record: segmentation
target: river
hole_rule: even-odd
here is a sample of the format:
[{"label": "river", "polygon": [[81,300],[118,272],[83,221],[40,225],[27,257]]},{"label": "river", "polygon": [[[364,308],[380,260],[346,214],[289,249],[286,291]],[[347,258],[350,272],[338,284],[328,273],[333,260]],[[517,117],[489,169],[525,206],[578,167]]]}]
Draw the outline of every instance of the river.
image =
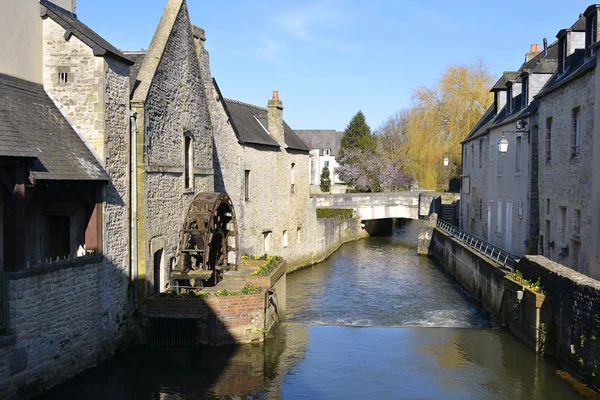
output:
[{"label": "river", "polygon": [[431,260],[416,255],[417,221],[395,229],[394,236],[382,238],[375,237],[344,245],[327,261],[307,269],[288,275],[288,321],[276,328],[265,344],[222,348],[170,349],[135,348],[47,393],[42,399],[272,399],[562,399],[580,398],[567,384],[555,376],[556,366],[547,360],[537,356],[506,330],[491,328],[487,315],[458,284]]}]

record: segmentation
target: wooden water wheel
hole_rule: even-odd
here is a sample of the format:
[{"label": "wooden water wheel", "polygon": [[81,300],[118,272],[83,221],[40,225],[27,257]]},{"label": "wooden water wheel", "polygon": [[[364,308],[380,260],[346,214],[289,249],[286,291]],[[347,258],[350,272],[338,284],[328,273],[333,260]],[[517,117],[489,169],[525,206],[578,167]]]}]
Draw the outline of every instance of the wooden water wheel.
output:
[{"label": "wooden water wheel", "polygon": [[192,202],[185,218],[183,228],[180,236],[178,274],[188,276],[192,278],[206,280],[210,279],[212,284],[216,284],[221,278],[224,271],[237,269],[237,224],[233,205],[229,197],[225,192],[219,193],[202,193],[197,195]]}]

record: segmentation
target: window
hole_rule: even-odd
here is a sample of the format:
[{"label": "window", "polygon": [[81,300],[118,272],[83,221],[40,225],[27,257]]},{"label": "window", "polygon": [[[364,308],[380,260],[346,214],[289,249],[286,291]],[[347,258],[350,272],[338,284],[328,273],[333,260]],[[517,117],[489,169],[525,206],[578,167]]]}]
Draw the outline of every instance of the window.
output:
[{"label": "window", "polygon": [[497,216],[496,228],[496,232],[498,233],[502,233],[502,200],[498,200],[497,203],[497,213],[496,218]]},{"label": "window", "polygon": [[324,161],[324,167],[329,167],[329,161]]},{"label": "window", "polygon": [[468,160],[467,155],[467,148],[465,145],[464,150],[463,161],[463,165],[466,167],[468,165],[467,160]]},{"label": "window", "polygon": [[560,228],[561,242],[565,244],[566,238],[566,233],[567,215],[567,211],[566,207],[559,207],[560,213],[560,224],[561,224]]},{"label": "window", "polygon": [[574,210],[573,233],[573,237],[577,239],[581,238],[580,237],[581,216],[581,211],[576,209],[577,210]]},{"label": "window", "polygon": [[331,152],[331,150],[329,149],[324,149],[323,153],[324,153],[325,156],[329,156]]},{"label": "window", "polygon": [[47,229],[46,227],[47,234],[44,253],[44,258],[49,259],[51,263],[54,260],[62,259],[71,255],[71,218],[67,215],[45,215]]},{"label": "window", "polygon": [[462,193],[465,194],[470,194],[470,176],[463,176],[462,179]]},{"label": "window", "polygon": [[494,155],[497,150],[497,147],[493,145],[495,144],[490,144],[491,149],[490,150],[490,160],[493,161],[494,161]]},{"label": "window", "polygon": [[546,161],[549,162],[552,160],[552,128],[553,118],[551,117],[546,119]]},{"label": "window", "polygon": [[513,100],[512,89],[512,85],[509,85],[507,91],[507,96],[508,110],[508,114],[511,114],[513,111]]},{"label": "window", "polygon": [[283,230],[282,239],[282,246],[285,248],[289,247],[288,246],[288,232],[287,230]]},{"label": "window", "polygon": [[550,252],[550,248],[554,246],[553,245],[550,239],[551,235],[551,223],[548,219],[546,222],[546,228],[545,232],[546,238],[546,245],[548,249],[549,253]]},{"label": "window", "polygon": [[521,108],[525,108],[529,103],[529,93],[528,77],[524,77],[522,81],[522,101],[523,107]]},{"label": "window", "polygon": [[520,202],[518,204],[518,219],[521,220],[523,219],[523,204],[524,203]]},{"label": "window", "polygon": [[538,245],[539,247],[539,251],[540,255],[544,256],[545,255],[544,250],[544,236],[542,235],[539,236],[539,241]]},{"label": "window", "polygon": [[579,159],[580,155],[581,130],[581,107],[573,108],[572,115],[572,146],[571,159]]},{"label": "window", "polygon": [[499,152],[498,153],[496,165],[497,165],[497,176],[501,176],[502,175],[503,165],[503,157],[498,148],[498,145],[496,145],[496,147],[495,151]]},{"label": "window", "polygon": [[471,146],[471,156],[472,154],[471,161],[471,167],[474,168],[474,161],[475,159],[474,154],[475,148],[473,143]]},{"label": "window", "polygon": [[482,168],[482,158],[483,140],[480,140],[479,143],[479,151],[478,155],[479,161],[479,168]]},{"label": "window", "polygon": [[577,241],[573,240],[571,244],[571,267],[579,272],[582,272],[582,265],[581,246],[579,241]]},{"label": "window", "polygon": [[550,199],[547,199],[546,206],[546,215],[550,215]]},{"label": "window", "polygon": [[[597,15],[595,14],[592,19],[591,26],[591,43],[592,45],[596,43],[597,39]],[[591,56],[595,56],[595,48],[591,48],[590,51]]]},{"label": "window", "polygon": [[479,220],[482,221],[483,209],[483,201],[484,200],[480,199],[479,204]]},{"label": "window", "polygon": [[560,39],[559,44],[560,59],[559,60],[559,73],[563,74],[566,70],[567,50],[567,38],[565,35],[564,37]]},{"label": "window", "polygon": [[516,147],[515,162],[516,160],[515,169],[515,173],[517,174],[521,174],[522,172],[522,138],[523,137],[520,136],[516,137]]},{"label": "window", "polygon": [[193,157],[193,147],[192,149],[193,142],[192,138],[188,133],[184,138],[184,187],[189,190],[192,186],[192,179],[193,173],[192,175]]},{"label": "window", "polygon": [[64,84],[68,83],[68,73],[66,72],[59,72],[58,75],[58,83],[60,84]]},{"label": "window", "polygon": [[302,243],[302,230],[301,226],[298,226],[297,229],[297,243]]},{"label": "window", "polygon": [[291,163],[291,193],[295,193],[295,163]]},{"label": "window", "polygon": [[245,170],[244,190],[245,194],[245,201],[248,201],[250,198],[250,181],[249,183],[250,177],[250,170]]},{"label": "window", "polygon": [[264,232],[263,233],[263,251],[266,253],[270,251],[271,249],[271,236],[272,232],[270,231],[266,231]]}]

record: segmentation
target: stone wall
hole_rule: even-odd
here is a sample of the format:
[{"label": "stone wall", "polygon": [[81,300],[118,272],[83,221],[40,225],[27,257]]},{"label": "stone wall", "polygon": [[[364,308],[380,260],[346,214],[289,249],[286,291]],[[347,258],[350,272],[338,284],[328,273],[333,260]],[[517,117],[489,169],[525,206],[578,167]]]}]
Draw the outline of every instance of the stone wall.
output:
[{"label": "stone wall", "polygon": [[541,256],[525,256],[520,262],[517,269],[521,271],[525,277],[535,281],[539,279],[544,290],[552,298],[552,325],[547,328],[546,352],[552,354],[561,364],[566,369],[574,375],[592,385],[597,391],[600,387],[600,369],[600,282]]},{"label": "stone wall", "polygon": [[295,257],[288,261],[288,272],[292,272],[325,260],[343,244],[352,241],[367,237],[367,233],[362,227],[361,221],[355,218],[342,220],[331,218],[324,218],[322,219],[317,219],[317,223],[314,237],[310,239],[309,245],[305,248],[304,252],[296,254]]},{"label": "stone wall", "polygon": [[[589,72],[580,77],[543,96],[540,101],[539,116],[539,232],[540,236],[539,253],[552,260],[571,267],[583,273],[596,278],[600,278],[600,271],[591,271],[590,266],[593,262],[594,246],[591,242],[592,232],[592,202],[593,156],[592,151],[594,131],[595,72]],[[572,110],[577,107],[581,107],[581,151],[579,159],[572,159]],[[552,159],[547,161],[547,121],[552,118],[551,138],[552,142]]]},{"label": "stone wall", "polygon": [[[104,165],[104,147],[105,143],[104,132],[105,111],[104,96],[104,59],[93,55],[93,50],[73,34],[68,41],[64,39],[65,29],[47,16],[43,21],[43,83],[45,88],[60,105],[61,109],[76,129],[84,138],[87,145],[94,152]],[[67,82],[62,84],[59,80],[59,73],[67,72]]]},{"label": "stone wall", "polygon": [[0,398],[9,399],[15,397],[26,398],[72,377],[112,356],[115,349],[125,342],[129,330],[130,318],[127,309],[127,278],[120,267],[114,265],[103,256],[91,256],[73,261],[67,261],[7,274],[9,281],[10,319],[11,336],[0,337]]}]

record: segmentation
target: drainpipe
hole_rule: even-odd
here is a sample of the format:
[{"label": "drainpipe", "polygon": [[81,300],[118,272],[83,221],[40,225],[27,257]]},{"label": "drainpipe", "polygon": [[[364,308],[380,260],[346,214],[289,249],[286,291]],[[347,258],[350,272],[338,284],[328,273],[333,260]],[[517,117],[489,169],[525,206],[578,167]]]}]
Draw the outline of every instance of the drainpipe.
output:
[{"label": "drainpipe", "polygon": [[131,128],[130,126],[131,136],[131,189],[131,219],[132,241],[132,254],[131,258],[134,288],[134,299],[135,309],[139,310],[138,299],[138,248],[137,203],[137,113],[133,111],[130,114]]}]

